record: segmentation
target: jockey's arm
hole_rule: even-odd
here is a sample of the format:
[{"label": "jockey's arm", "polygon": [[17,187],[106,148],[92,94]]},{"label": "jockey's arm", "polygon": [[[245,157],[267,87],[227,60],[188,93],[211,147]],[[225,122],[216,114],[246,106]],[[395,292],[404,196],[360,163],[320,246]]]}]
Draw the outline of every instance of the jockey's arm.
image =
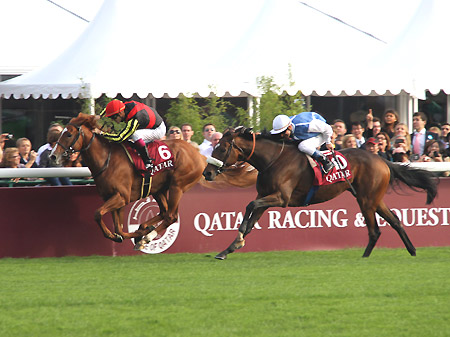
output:
[{"label": "jockey's arm", "polygon": [[135,119],[130,119],[122,130],[116,134],[114,133],[101,132],[101,136],[102,134],[107,140],[115,142],[122,142],[130,137],[137,129],[139,125],[139,122]]},{"label": "jockey's arm", "polygon": [[324,121],[317,119],[315,119],[310,123],[308,131],[311,132],[315,132],[322,133],[325,137],[325,143],[327,144],[331,144],[331,138],[333,134],[333,131],[331,126],[325,122],[322,122]]}]

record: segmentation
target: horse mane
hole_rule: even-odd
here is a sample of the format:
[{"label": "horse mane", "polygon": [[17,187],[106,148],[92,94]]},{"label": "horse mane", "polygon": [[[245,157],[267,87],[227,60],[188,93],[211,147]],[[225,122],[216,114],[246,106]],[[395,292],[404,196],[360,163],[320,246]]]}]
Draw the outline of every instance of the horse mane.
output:
[{"label": "horse mane", "polygon": [[94,129],[98,127],[97,122],[100,116],[96,115],[92,115],[86,114],[80,112],[77,117],[72,118],[69,123],[76,125],[80,125],[78,126],[84,125],[90,129]]},{"label": "horse mane", "polygon": [[[273,135],[265,129],[260,133],[256,133],[255,139],[265,139],[277,143],[293,144],[296,145],[299,141],[291,138],[285,139],[287,138],[282,138],[278,135]],[[224,131],[223,137],[230,136],[234,136],[237,132],[237,135],[247,140],[253,140],[253,132],[252,128],[247,128],[243,126],[239,126],[235,128],[229,128]]]}]

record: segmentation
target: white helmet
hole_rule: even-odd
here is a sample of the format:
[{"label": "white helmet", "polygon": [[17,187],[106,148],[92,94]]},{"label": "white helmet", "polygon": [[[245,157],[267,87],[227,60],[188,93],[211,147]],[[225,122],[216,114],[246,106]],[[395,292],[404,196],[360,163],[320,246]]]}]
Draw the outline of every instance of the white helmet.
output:
[{"label": "white helmet", "polygon": [[273,121],[273,129],[269,132],[272,134],[276,134],[280,133],[284,131],[288,128],[291,123],[291,119],[286,115],[279,115],[275,117]]}]

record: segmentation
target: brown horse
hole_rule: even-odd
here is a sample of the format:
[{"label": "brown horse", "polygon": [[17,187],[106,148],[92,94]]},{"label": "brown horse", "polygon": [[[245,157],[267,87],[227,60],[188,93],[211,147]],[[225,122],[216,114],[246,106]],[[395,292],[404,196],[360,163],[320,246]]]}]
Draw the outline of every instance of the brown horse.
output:
[{"label": "brown horse", "polygon": [[[213,159],[205,169],[204,175],[207,180],[213,180],[217,175],[239,160],[245,160],[256,168],[259,172],[256,186],[258,194],[256,199],[247,205],[243,221],[239,228],[238,236],[227,249],[217,255],[216,259],[225,259],[227,255],[244,246],[246,237],[265,210],[271,207],[303,206],[312,186],[314,174],[305,154],[299,152],[295,142],[290,141],[276,142],[267,135],[254,135],[251,130],[240,127],[225,134],[212,154]],[[308,204],[320,203],[334,198],[352,187],[356,198],[366,222],[369,235],[369,241],[362,257],[369,257],[381,233],[375,218],[375,211],[383,218],[396,230],[409,253],[414,256],[416,251],[397,216],[385,205],[383,198],[389,186],[396,180],[404,183],[411,188],[418,188],[427,191],[427,203],[431,203],[437,193],[437,182],[429,172],[391,163],[386,161],[380,157],[360,149],[346,149],[342,151],[350,165],[352,176],[350,180],[319,187]]]},{"label": "brown horse", "polygon": [[[140,249],[153,238],[177,220],[179,202],[183,194],[196,184],[202,178],[202,173],[206,165],[206,158],[200,154],[198,150],[185,141],[177,140],[169,140],[165,142],[173,154],[174,158],[174,169],[161,172],[152,177],[150,194],[157,200],[160,211],[158,215],[142,224],[135,233],[124,233],[123,228],[123,207],[130,203],[140,199],[143,180],[141,175],[130,161],[122,145],[110,142],[93,132],[97,125],[98,116],[88,115],[81,113],[67,124],[51,154],[52,158],[57,161],[75,152],[80,152],[83,160],[92,172],[98,192],[105,202],[95,213],[95,218],[105,237],[116,242],[121,242],[127,238],[135,238],[136,249]],[[102,218],[107,212],[111,212],[114,224],[114,234],[108,229]]]}]

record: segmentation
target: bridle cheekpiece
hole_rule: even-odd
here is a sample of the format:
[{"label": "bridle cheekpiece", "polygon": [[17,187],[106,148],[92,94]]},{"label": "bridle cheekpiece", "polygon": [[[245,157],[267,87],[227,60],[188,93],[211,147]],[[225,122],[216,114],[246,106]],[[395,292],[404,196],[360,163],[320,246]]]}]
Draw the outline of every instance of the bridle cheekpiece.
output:
[{"label": "bridle cheekpiece", "polygon": [[79,141],[80,135],[84,141],[84,134],[83,130],[81,126],[70,123],[66,125],[70,125],[77,129],[77,134],[75,138],[72,142],[68,147],[66,147],[62,144],[58,140],[56,144],[60,146],[64,149],[62,156],[67,157],[75,153],[84,151],[88,150],[92,143],[95,137],[95,133],[93,131],[91,139],[88,144],[85,148],[80,148],[80,150],[76,150],[72,147]]}]

